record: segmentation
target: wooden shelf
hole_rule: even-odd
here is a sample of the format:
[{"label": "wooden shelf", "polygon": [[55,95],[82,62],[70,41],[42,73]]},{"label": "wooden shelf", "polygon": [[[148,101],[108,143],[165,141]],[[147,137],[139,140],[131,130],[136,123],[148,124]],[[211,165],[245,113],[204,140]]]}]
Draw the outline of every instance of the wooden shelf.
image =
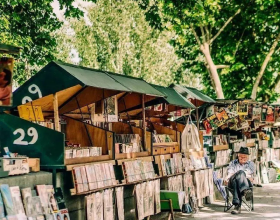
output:
[{"label": "wooden shelf", "polygon": [[86,163],[102,161],[108,160],[112,159],[110,157],[110,155],[103,155],[99,156],[85,157],[74,158],[66,159],[65,160],[65,165],[79,164]]},{"label": "wooden shelf", "polygon": [[178,142],[166,142],[162,143],[153,143],[153,146],[156,147],[166,147],[175,146],[179,145]]},{"label": "wooden shelf", "polygon": [[229,145],[214,145],[213,148],[214,153],[216,151],[225,150],[229,149]]},{"label": "wooden shelf", "polygon": [[123,159],[127,159],[140,157],[144,157],[149,156],[149,152],[147,151],[145,151],[143,152],[126,153],[123,153],[115,154],[115,158],[116,160]]},{"label": "wooden shelf", "polygon": [[149,161],[154,161],[154,160],[153,156],[142,156],[144,157],[130,158],[126,159],[122,159],[116,160],[117,164],[120,165],[124,162],[127,161],[129,161],[139,159],[141,160],[151,162]]},{"label": "wooden shelf", "polygon": [[114,166],[116,163],[116,161],[114,160],[105,160],[103,161],[96,161],[87,163],[83,163],[75,164],[66,165],[66,170],[68,171],[72,171],[73,167],[88,165],[98,163],[112,163]]}]

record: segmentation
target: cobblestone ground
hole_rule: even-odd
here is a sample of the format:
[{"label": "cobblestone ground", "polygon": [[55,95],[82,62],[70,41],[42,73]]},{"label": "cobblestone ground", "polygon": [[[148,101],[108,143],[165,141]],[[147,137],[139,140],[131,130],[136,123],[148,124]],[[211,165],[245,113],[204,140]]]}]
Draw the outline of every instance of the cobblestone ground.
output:
[{"label": "cobblestone ground", "polygon": [[[280,220],[280,183],[276,183],[272,184],[267,184],[262,187],[254,187],[254,204],[255,210],[249,214],[243,207],[240,215],[232,215],[229,210],[226,214],[223,209],[224,202],[216,202],[212,204],[208,205],[200,209],[199,213],[198,213],[193,216],[188,215],[180,213],[176,213],[176,220],[189,219],[197,220],[208,219],[230,220],[233,219],[243,220],[254,219],[267,219]],[[163,213],[161,216],[157,216],[156,219],[167,219],[167,213]]]}]

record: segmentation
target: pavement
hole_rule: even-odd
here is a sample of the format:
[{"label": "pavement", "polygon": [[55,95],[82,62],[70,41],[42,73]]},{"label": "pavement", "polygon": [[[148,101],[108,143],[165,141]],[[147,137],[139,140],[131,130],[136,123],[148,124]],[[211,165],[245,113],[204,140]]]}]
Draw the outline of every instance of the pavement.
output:
[{"label": "pavement", "polygon": [[[273,183],[269,184],[266,184],[261,187],[254,187],[254,210],[250,213],[242,207],[241,214],[237,215],[232,215],[230,212],[232,211],[225,212],[223,211],[224,203],[223,201],[218,201],[208,205],[204,205],[204,207],[200,209],[198,213],[192,216],[187,214],[180,213],[176,212],[175,218],[176,220],[189,219],[197,220],[208,219],[230,220],[233,219],[243,220],[254,219],[261,219],[280,220],[280,183]],[[166,215],[156,219],[167,219],[167,213],[164,214]]]}]

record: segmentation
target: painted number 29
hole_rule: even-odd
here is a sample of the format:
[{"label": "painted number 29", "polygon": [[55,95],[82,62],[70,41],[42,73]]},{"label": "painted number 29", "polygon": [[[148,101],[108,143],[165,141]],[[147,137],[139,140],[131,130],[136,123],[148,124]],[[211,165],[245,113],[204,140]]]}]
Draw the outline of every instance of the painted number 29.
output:
[{"label": "painted number 29", "polygon": [[15,139],[13,143],[17,145],[24,145],[35,144],[37,142],[38,138],[38,134],[37,130],[33,127],[30,127],[27,131],[27,135],[33,138],[32,139],[30,142],[24,141],[25,137],[25,131],[21,128],[17,129],[12,133],[15,135],[20,134],[20,135],[16,140]]},{"label": "painted number 29", "polygon": [[[28,91],[32,94],[38,94],[38,98],[42,98],[42,93],[40,89],[37,85],[33,84],[28,87]],[[26,97],[23,97],[22,102],[22,104],[24,104],[28,102],[32,101],[32,98],[28,96],[24,96]]]}]

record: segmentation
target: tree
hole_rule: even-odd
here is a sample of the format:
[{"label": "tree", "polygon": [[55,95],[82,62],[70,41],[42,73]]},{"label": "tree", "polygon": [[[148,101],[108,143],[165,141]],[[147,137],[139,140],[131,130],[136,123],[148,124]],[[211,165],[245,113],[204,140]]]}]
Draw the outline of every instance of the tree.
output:
[{"label": "tree", "polygon": [[[22,47],[22,51],[20,57],[17,57],[17,64],[14,73],[14,77],[17,82],[21,84],[38,70],[42,66],[54,59],[53,51],[55,50],[56,44],[56,39],[51,36],[52,32],[60,28],[62,24],[56,17],[51,6],[52,0],[11,0],[3,1],[0,1],[0,42],[3,43],[12,45]],[[79,9],[75,8],[72,4],[74,0],[60,0],[61,7],[65,7],[65,16],[71,16],[78,17],[83,14]]]},{"label": "tree", "polygon": [[131,0],[115,1],[104,0],[90,6],[88,5],[81,10],[86,11],[87,18],[83,19],[67,19],[62,28],[55,33],[55,37],[58,39],[57,56],[63,61],[75,63],[71,51],[75,53],[77,64],[84,66],[118,73],[143,78],[149,82],[166,86],[181,81],[188,84],[196,84],[197,80],[195,77],[186,79],[176,75],[181,69],[182,60],[175,53],[175,49],[168,43],[170,39],[175,37],[174,31],[162,31],[156,30],[150,27],[145,19],[144,14],[136,2]]},{"label": "tree", "polygon": [[[265,0],[253,1],[249,0],[239,1],[221,1],[217,0],[181,1],[169,0],[155,1],[154,6],[150,0],[143,0],[138,3],[145,9],[147,18],[153,26],[175,30],[178,36],[177,38],[172,40],[178,54],[185,59],[184,65],[188,69],[195,73],[202,75],[208,93],[213,94],[213,88],[218,98],[224,98],[223,91],[226,98],[257,98],[261,100],[275,99],[275,91],[270,91],[275,89],[280,80],[278,76],[278,43],[279,3],[275,0]],[[257,90],[258,96],[255,95]],[[159,22],[162,22],[160,27]]]}]

